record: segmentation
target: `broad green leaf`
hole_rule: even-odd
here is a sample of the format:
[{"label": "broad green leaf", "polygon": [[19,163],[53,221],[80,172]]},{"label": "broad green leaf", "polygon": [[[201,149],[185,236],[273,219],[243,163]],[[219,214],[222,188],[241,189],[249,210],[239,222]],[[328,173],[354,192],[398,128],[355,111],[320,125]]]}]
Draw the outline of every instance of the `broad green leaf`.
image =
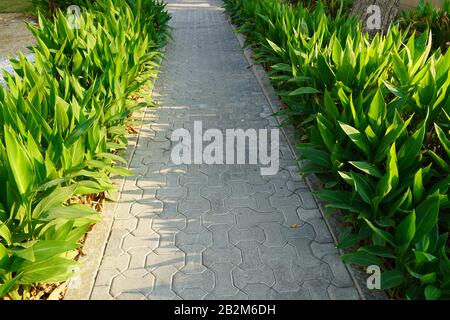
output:
[{"label": "broad green leaf", "polygon": [[421,200],[424,193],[423,178],[422,168],[420,168],[416,173],[414,177],[413,190],[414,201],[417,203]]},{"label": "broad green leaf", "polygon": [[368,203],[366,204],[371,204],[372,196],[373,198],[373,193],[372,189],[370,185],[364,178],[362,175],[359,175],[353,172],[350,172],[350,175],[354,183],[355,191],[356,193],[360,195],[364,202]]},{"label": "broad green leaf", "polygon": [[114,166],[107,169],[110,173],[119,175],[124,176],[134,176],[135,174],[131,171],[123,167]]},{"label": "broad green leaf", "polygon": [[301,87],[289,93],[289,96],[295,96],[307,94],[316,94],[321,92],[316,89],[311,87]]},{"label": "broad green leaf", "polygon": [[378,89],[370,105],[369,112],[368,110],[368,115],[369,119],[371,122],[372,127],[376,128],[380,127],[385,120],[386,114],[386,103],[385,103],[383,95],[380,89]]},{"label": "broad green leaf", "polygon": [[403,274],[399,271],[393,270],[395,271],[387,271],[382,273],[381,276],[381,289],[385,290],[397,287],[401,285],[405,282],[405,278]]},{"label": "broad green leaf", "polygon": [[3,297],[11,291],[11,290],[16,284],[21,275],[17,275],[12,278],[6,281],[2,284],[0,286],[0,298]]},{"label": "broad green leaf", "polygon": [[0,244],[0,270],[2,269],[6,269],[8,264],[9,264],[9,256],[7,250],[3,244],[1,242]]},{"label": "broad green leaf", "polygon": [[375,256],[366,252],[362,251],[357,251],[355,252],[343,255],[341,258],[345,263],[349,264],[353,264],[363,266],[378,265],[378,266],[382,265],[382,260]]},{"label": "broad green leaf", "polygon": [[369,254],[382,257],[395,259],[396,257],[396,255],[391,251],[387,248],[383,246],[371,245],[366,246],[362,247],[358,250],[363,251],[369,253]]},{"label": "broad green leaf", "polygon": [[371,223],[368,219],[364,218],[367,224],[370,228],[376,234],[381,238],[392,245],[395,246],[394,239],[394,237],[389,233],[378,228]]},{"label": "broad green leaf", "polygon": [[404,218],[402,222],[398,225],[395,231],[395,242],[400,246],[405,246],[409,244],[412,240],[414,237],[416,229],[416,216],[414,211]]},{"label": "broad green leaf", "polygon": [[435,129],[442,146],[444,149],[446,153],[449,160],[450,162],[450,140],[448,140],[445,134],[441,128],[436,124],[435,125]]},{"label": "broad green leaf", "polygon": [[440,289],[432,285],[428,285],[425,289],[424,293],[425,295],[426,300],[437,300],[441,297],[441,293],[442,294]]},{"label": "broad green leaf", "polygon": [[23,284],[46,283],[62,282],[67,280],[70,277],[74,275],[74,270],[80,265],[77,262],[63,258],[58,257],[54,257],[40,262],[33,263],[27,266],[21,270],[22,274],[18,283]]},{"label": "broad green leaf", "polygon": [[39,218],[42,213],[52,208],[52,207],[59,206],[71,197],[75,192],[77,188],[78,184],[72,184],[71,186],[58,188],[49,195],[40,201],[33,211],[33,218]]},{"label": "broad green leaf", "polygon": [[363,134],[356,129],[350,126],[339,121],[338,121],[340,126],[342,129],[347,135],[355,144],[357,146],[368,156],[370,155],[370,148],[368,143],[366,139]]},{"label": "broad green leaf", "polygon": [[4,239],[5,240],[7,245],[11,245],[12,241],[12,236],[10,231],[6,224],[4,224],[1,220],[0,222],[0,237]]},{"label": "broad green leaf", "polygon": [[372,176],[376,177],[381,178],[382,176],[381,172],[373,165],[367,162],[361,161],[349,161],[349,163],[358,169]]},{"label": "broad green leaf", "polygon": [[27,151],[23,145],[19,141],[17,135],[10,126],[5,126],[4,131],[5,137],[6,149],[13,176],[17,186],[21,195],[24,196],[29,192],[34,183],[35,177],[35,173],[33,164],[31,159]]},{"label": "broad green leaf", "polygon": [[87,218],[93,221],[99,221],[100,218],[98,213],[93,209],[85,205],[73,204],[75,205],[65,206],[53,207],[46,211],[42,213],[40,219],[49,221],[56,218],[68,220],[75,220],[81,218]]},{"label": "broad green leaf", "polygon": [[413,241],[416,242],[423,238],[423,237],[429,233],[438,222],[439,210],[439,200],[440,202],[439,192],[437,192],[430,196],[416,208],[416,233]]}]

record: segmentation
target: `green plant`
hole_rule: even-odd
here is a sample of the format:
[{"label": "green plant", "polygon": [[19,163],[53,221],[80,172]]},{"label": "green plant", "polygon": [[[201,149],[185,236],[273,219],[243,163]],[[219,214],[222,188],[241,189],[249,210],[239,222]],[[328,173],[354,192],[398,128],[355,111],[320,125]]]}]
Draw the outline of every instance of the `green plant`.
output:
[{"label": "green plant", "polygon": [[11,61],[15,75],[4,74],[8,90],[0,88],[0,185],[3,192],[0,196],[0,297],[6,296],[10,299],[30,298],[29,289],[37,283],[62,282],[70,276],[78,263],[73,260],[80,246],[79,242],[90,226],[99,219],[98,213],[89,207],[81,205],[76,198],[105,193],[105,197],[114,198],[115,189],[109,177],[110,174],[131,175],[130,171],[114,164],[126,161],[117,153],[126,147],[127,122],[132,112],[144,107],[147,103],[139,103],[129,97],[137,95],[137,90],[148,80],[156,76],[160,50],[167,38],[169,16],[161,3],[150,0],[137,1],[131,6],[119,0],[99,0],[82,11],[79,30],[69,28],[68,19],[63,12],[57,11],[52,21],[39,15],[39,27],[28,26],[36,37],[35,62],[31,63],[22,55],[16,60]]},{"label": "green plant", "polygon": [[427,33],[431,31],[433,35],[433,47],[436,49],[440,47],[442,51],[446,51],[450,44],[450,0],[445,0],[441,8],[436,9],[430,1],[420,0],[419,5],[412,10],[402,11],[398,20],[402,28],[411,28],[411,33],[416,34]]},{"label": "green plant", "polygon": [[239,25],[238,31],[246,34],[248,44],[253,46],[256,59],[264,64],[275,88],[285,106],[277,115],[287,115],[287,121],[298,129],[300,159],[306,162],[301,171],[305,174],[315,174],[323,181],[324,189],[316,194],[327,203],[328,214],[339,208],[350,227],[339,240],[342,249],[358,248],[342,257],[345,262],[366,266],[377,263],[382,269],[382,287],[395,297],[414,299],[425,298],[429,299],[446,298],[450,296],[448,240],[450,205],[448,193],[450,178],[448,168],[448,141],[450,122],[450,53],[432,52],[432,38],[425,32],[418,37],[412,36],[394,26],[386,35],[377,35],[372,39],[361,33],[361,26],[356,20],[339,17],[333,18],[326,15],[323,7],[307,8],[298,7],[272,0],[261,0],[249,2],[242,0],[226,0],[225,6],[233,22]]},{"label": "green plant", "polygon": [[310,10],[313,10],[317,8],[317,6],[323,6],[326,14],[334,18],[343,14],[347,14],[350,11],[353,4],[353,0],[287,0],[290,2],[297,5],[301,4],[300,5]]}]

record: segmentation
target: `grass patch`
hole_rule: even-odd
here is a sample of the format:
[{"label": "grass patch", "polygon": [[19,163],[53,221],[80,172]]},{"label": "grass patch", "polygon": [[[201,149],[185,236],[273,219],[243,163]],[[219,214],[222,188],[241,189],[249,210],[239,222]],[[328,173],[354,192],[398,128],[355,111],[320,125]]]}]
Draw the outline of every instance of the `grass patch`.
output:
[{"label": "grass patch", "polygon": [[31,12],[33,7],[31,1],[32,0],[1,0],[0,3],[0,13],[27,13]]}]

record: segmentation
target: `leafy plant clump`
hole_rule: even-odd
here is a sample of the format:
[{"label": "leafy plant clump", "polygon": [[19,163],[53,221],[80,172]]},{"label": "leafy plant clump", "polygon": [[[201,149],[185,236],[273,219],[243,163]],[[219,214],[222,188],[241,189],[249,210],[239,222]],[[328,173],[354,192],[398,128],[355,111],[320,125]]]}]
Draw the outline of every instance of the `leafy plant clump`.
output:
[{"label": "leafy plant clump", "polygon": [[392,297],[411,299],[445,299],[450,297],[450,263],[449,256],[450,200],[449,196],[450,176],[450,52],[443,54],[440,49],[432,50],[433,41],[428,31],[417,37],[393,25],[386,35],[377,34],[373,39],[361,32],[360,22],[352,18],[327,16],[322,5],[309,9],[273,0],[225,0],[225,6],[232,20],[247,37],[247,43],[253,47],[256,59],[267,67],[273,84],[285,107],[278,115],[288,115],[286,123],[291,123],[297,128],[300,158],[306,164],[300,172],[307,174],[315,174],[322,180],[324,189],[316,195],[326,201],[328,215],[340,208],[350,227],[341,237],[339,247],[354,250],[342,257],[345,262],[362,266],[377,265],[382,268],[381,285]]},{"label": "leafy plant clump", "polygon": [[402,28],[410,28],[412,34],[430,33],[431,30],[433,37],[433,49],[441,48],[442,51],[446,51],[450,46],[450,0],[445,0],[443,4],[440,8],[436,9],[431,2],[427,1],[421,0],[416,8],[406,11],[401,12],[400,18],[398,20]]},{"label": "leafy plant clump", "polygon": [[314,10],[318,6],[323,6],[326,14],[334,18],[338,16],[348,14],[351,10],[353,4],[353,0],[286,0],[286,2],[289,2],[295,5],[299,5],[310,10]]},{"label": "leafy plant clump", "polygon": [[130,99],[147,80],[156,77],[158,62],[161,56],[160,50],[167,40],[169,16],[161,2],[150,0],[139,0],[128,3],[120,0],[99,0],[85,6],[81,13],[78,30],[71,28],[65,12],[57,11],[52,22],[39,14],[39,27],[28,26],[36,37],[35,62],[31,63],[22,55],[16,60],[11,60],[15,75],[3,74],[8,88],[0,88],[0,218],[0,296],[9,299],[30,299],[30,291],[36,284],[61,282],[68,279],[78,264],[73,258],[79,253],[80,241],[92,225],[100,219],[97,211],[80,203],[80,198],[98,198],[99,193],[114,199],[115,188],[109,178],[110,174],[127,175],[133,174],[115,163],[127,162],[117,153],[127,147],[127,123],[132,112],[147,105]]}]

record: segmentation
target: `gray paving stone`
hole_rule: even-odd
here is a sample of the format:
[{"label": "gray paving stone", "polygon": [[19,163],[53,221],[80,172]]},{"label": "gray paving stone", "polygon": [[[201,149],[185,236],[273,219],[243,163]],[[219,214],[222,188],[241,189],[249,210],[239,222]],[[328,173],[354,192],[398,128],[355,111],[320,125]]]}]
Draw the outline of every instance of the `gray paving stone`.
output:
[{"label": "gray paving stone", "polygon": [[206,267],[202,263],[202,253],[206,249],[203,245],[197,244],[191,244],[189,245],[183,245],[183,249],[185,253],[185,265],[181,269],[181,271],[187,274],[194,273],[200,273],[206,270]]},{"label": "gray paving stone", "polygon": [[117,256],[104,256],[103,259],[101,263],[101,269],[99,270],[103,270],[112,269],[122,271],[126,270],[128,267],[130,259],[130,256],[126,253],[122,253],[121,255]]},{"label": "gray paving stone", "polygon": [[267,300],[276,295],[277,293],[275,290],[264,284],[260,283],[255,283],[253,284],[249,284],[245,286],[242,290],[248,295],[249,299],[254,300]]},{"label": "gray paving stone", "polygon": [[209,201],[205,199],[197,199],[193,200],[183,200],[179,201],[178,206],[178,208],[179,212],[183,213],[187,213],[193,211],[195,211],[201,213],[205,213],[210,210],[211,206]]},{"label": "gray paving stone", "polygon": [[193,245],[197,244],[202,245],[205,247],[207,247],[213,244],[212,235],[211,231],[205,228],[203,228],[202,232],[196,233],[188,233],[184,232],[184,230],[177,233],[175,237],[175,242],[176,246],[182,249],[186,246],[189,245]]},{"label": "gray paving stone", "polygon": [[185,263],[185,257],[184,253],[180,250],[168,254],[152,252],[146,256],[145,268],[150,271],[153,271],[161,267],[169,265],[173,266],[179,269],[183,267]]},{"label": "gray paving stone", "polygon": [[332,300],[358,300],[359,296],[357,291],[354,287],[342,288],[338,288],[334,286],[330,286],[328,289],[328,292]]},{"label": "gray paving stone", "polygon": [[233,211],[236,215],[238,225],[243,228],[246,228],[254,226],[260,226],[261,223],[265,223],[276,222],[281,223],[284,221],[283,216],[279,213],[270,213],[266,214],[260,213],[248,208],[239,208]]},{"label": "gray paving stone", "polygon": [[153,232],[143,236],[136,236],[133,234],[129,234],[124,237],[123,242],[121,248],[126,251],[128,251],[132,249],[140,247],[152,249],[155,250],[160,240],[160,235],[154,232]]},{"label": "gray paving stone", "polygon": [[352,286],[353,282],[345,266],[337,255],[326,255],[322,260],[326,262],[329,265],[334,277],[333,278],[333,283],[339,287],[348,287]]},{"label": "gray paving stone", "polygon": [[173,266],[169,265],[165,265],[155,269],[151,272],[155,279],[154,287],[149,298],[152,300],[171,300],[177,297],[176,293],[172,291],[171,284],[171,280],[174,275],[178,272],[178,269]]},{"label": "gray paving stone", "polygon": [[236,244],[236,245],[241,251],[242,258],[242,262],[238,265],[241,267],[247,269],[258,268],[265,265],[261,261],[259,254],[258,249],[260,245],[261,244],[255,241],[241,241]]},{"label": "gray paving stone", "polygon": [[236,217],[233,213],[219,214],[208,213],[202,215],[201,218],[203,226],[208,227],[212,226],[210,225],[220,224],[235,225],[236,223]]},{"label": "gray paving stone", "polygon": [[280,171],[272,176],[261,176],[259,165],[238,164],[234,165],[174,164],[171,160],[171,149],[176,143],[169,141],[173,130],[178,128],[193,129],[194,121],[202,121],[203,128],[232,129],[270,129],[278,126],[267,100],[255,77],[223,12],[221,0],[205,0],[201,3],[184,0],[167,0],[167,7],[174,17],[171,21],[173,41],[169,43],[153,93],[159,108],[148,108],[143,115],[144,120],[138,137],[131,137],[130,146],[136,145],[135,151],[127,156],[129,167],[135,171],[135,176],[126,178],[114,218],[111,231],[91,295],[91,299],[341,299],[359,299],[347,270],[339,259],[337,250],[316,203],[298,170],[297,163],[284,135],[280,135]]},{"label": "gray paving stone", "polygon": [[231,243],[235,244],[235,245],[241,241],[256,241],[260,243],[263,243],[265,239],[264,230],[261,228],[257,226],[253,226],[248,228],[239,228],[238,226],[234,226],[229,232],[229,239]]},{"label": "gray paving stone", "polygon": [[225,263],[216,263],[208,268],[214,272],[215,278],[215,287],[212,293],[216,296],[234,296],[240,291],[233,285],[232,272],[235,267],[235,265],[226,261]]},{"label": "gray paving stone", "polygon": [[111,286],[109,285],[97,285],[95,286],[94,286],[90,296],[89,299],[94,300],[111,300],[114,298],[110,295],[109,291]]},{"label": "gray paving stone", "polygon": [[203,264],[208,267],[210,267],[216,263],[225,263],[229,262],[235,265],[239,265],[242,261],[241,252],[237,247],[231,246],[219,248],[210,247],[203,251]]},{"label": "gray paving stone", "polygon": [[177,293],[182,292],[187,289],[202,289],[207,292],[211,292],[214,287],[214,274],[211,270],[206,270],[201,273],[190,274],[186,274],[180,271],[176,273],[173,277],[172,284],[173,290]]},{"label": "gray paving stone", "polygon": [[263,229],[264,230],[265,238],[264,245],[268,247],[283,247],[286,243],[287,245],[287,239],[283,236],[282,231],[281,232],[282,227],[279,223],[275,222],[271,222],[267,223],[265,222],[259,224],[259,227]]},{"label": "gray paving stone", "polygon": [[268,266],[264,266],[260,269],[243,269],[240,267],[234,268],[232,272],[234,284],[237,288],[241,289],[248,294],[249,292],[244,288],[251,284],[263,284],[268,287],[272,287],[275,283],[275,277],[273,271]]},{"label": "gray paving stone", "polygon": [[[130,294],[140,294],[145,296],[149,294],[153,290],[154,284],[155,279],[153,275],[147,273],[144,277],[140,276],[141,277],[133,277],[121,275],[116,276],[112,281],[110,292],[111,292],[112,296],[116,297],[123,293]],[[128,298],[134,299],[134,297],[130,297]]]},{"label": "gray paving stone", "polygon": [[327,290],[330,285],[327,281],[321,280],[308,280],[303,283],[303,287],[308,290],[310,296],[312,300],[328,300],[329,298],[328,292]]},{"label": "gray paving stone", "polygon": [[271,291],[269,294],[268,299],[271,300],[311,300],[310,292],[306,289],[301,287],[296,291],[292,291],[282,292]]}]

